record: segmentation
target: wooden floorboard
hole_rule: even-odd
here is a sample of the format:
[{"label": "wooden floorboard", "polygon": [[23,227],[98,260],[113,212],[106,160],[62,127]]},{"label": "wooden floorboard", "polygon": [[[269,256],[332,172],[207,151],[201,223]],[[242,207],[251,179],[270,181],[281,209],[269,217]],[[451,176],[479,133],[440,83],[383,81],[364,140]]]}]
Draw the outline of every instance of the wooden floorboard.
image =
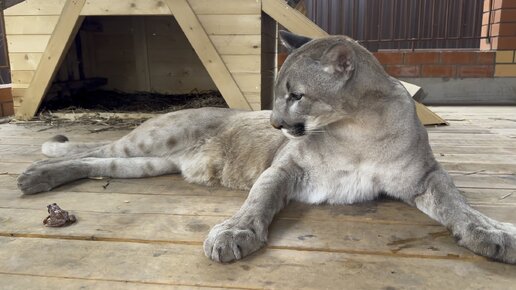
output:
[{"label": "wooden floorboard", "polygon": [[[275,220],[270,230],[269,244],[265,249],[242,261],[228,265],[213,263],[202,254],[202,242],[210,227],[230,216],[240,207],[247,193],[218,187],[206,187],[189,184],[176,175],[144,179],[81,180],[58,188],[51,192],[22,198],[16,186],[16,178],[32,161],[45,158],[39,153],[41,143],[56,134],[64,134],[77,141],[114,140],[126,134],[128,130],[108,130],[95,133],[90,132],[103,126],[79,125],[52,127],[44,124],[0,125],[0,281],[5,289],[55,288],[170,289],[345,289],[393,289],[402,288],[451,289],[470,288],[509,289],[516,284],[516,267],[488,261],[456,245],[445,228],[439,225],[414,208],[400,202],[386,199],[362,204],[342,206],[291,204]],[[450,126],[428,128],[430,141],[436,157],[450,173],[459,188],[476,209],[501,221],[516,223],[516,109],[509,107],[434,107],[434,111],[450,121]],[[78,223],[64,228],[47,228],[42,225],[47,203],[58,203],[78,216]]]}]

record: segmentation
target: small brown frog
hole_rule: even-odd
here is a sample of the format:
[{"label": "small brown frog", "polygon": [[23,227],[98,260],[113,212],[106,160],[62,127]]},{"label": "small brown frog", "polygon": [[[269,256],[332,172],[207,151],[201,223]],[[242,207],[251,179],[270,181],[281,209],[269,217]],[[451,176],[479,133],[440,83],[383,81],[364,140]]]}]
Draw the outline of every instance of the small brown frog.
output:
[{"label": "small brown frog", "polygon": [[49,215],[44,219],[43,224],[47,226],[48,227],[58,227],[67,226],[72,224],[76,222],[77,219],[74,215],[70,214],[65,210],[61,209],[56,203],[54,203],[47,206],[48,211]]}]

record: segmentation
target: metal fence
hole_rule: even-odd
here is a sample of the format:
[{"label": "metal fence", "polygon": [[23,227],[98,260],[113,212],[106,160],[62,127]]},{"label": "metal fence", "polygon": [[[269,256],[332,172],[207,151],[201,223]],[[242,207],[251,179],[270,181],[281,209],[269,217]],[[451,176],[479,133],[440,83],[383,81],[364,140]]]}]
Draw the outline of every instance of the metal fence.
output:
[{"label": "metal fence", "polygon": [[482,38],[481,33],[483,8],[484,0],[305,0],[304,4],[307,16],[330,34],[345,34],[359,41],[371,51],[376,51],[380,49],[422,49],[445,48],[478,48]]}]

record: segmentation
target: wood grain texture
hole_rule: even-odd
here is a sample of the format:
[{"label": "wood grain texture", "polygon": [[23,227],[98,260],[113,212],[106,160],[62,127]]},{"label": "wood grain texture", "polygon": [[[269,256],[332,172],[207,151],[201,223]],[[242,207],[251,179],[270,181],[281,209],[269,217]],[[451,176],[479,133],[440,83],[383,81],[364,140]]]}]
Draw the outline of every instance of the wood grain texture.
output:
[{"label": "wood grain texture", "polygon": [[166,2],[173,13],[177,21],[208,72],[220,91],[227,103],[231,108],[244,109],[252,109],[243,95],[241,90],[236,83],[207,34],[203,26],[198,19],[186,0],[167,0]]},{"label": "wood grain texture", "polygon": [[55,29],[46,47],[32,81],[31,85],[26,93],[30,98],[25,100],[16,111],[16,117],[22,119],[29,119],[35,114],[43,97],[47,90],[61,62],[83,19],[79,15],[84,4],[85,0],[68,0],[63,8],[63,12],[60,17]]},{"label": "wood grain texture", "polygon": [[[16,185],[16,177],[31,161],[44,158],[39,152],[41,143],[56,134],[66,134],[74,141],[115,140],[126,134],[128,130],[109,130],[94,134],[89,130],[98,126],[72,125],[55,127],[34,124],[0,124],[0,257],[0,280],[12,289],[26,289],[34,285],[44,289],[59,287],[67,288],[82,287],[125,289],[194,289],[198,287],[229,289],[239,288],[248,289],[276,288],[287,289],[342,289],[347,287],[385,289],[389,287],[404,288],[443,288],[456,287],[469,288],[510,289],[515,282],[514,266],[490,262],[456,245],[447,231],[415,208],[394,200],[382,200],[360,204],[335,206],[292,203],[274,219],[266,248],[240,262],[224,265],[211,262],[203,254],[201,244],[210,227],[232,215],[243,203],[247,192],[217,187],[207,187],[186,183],[177,175],[125,180],[116,179],[108,180],[81,180],[58,188],[51,192],[21,198]],[[508,121],[513,111],[505,109],[458,108],[432,108],[441,115],[459,117],[466,121],[453,121],[451,126],[428,129],[430,138],[442,142],[433,146],[451,153],[438,157],[441,161],[459,164],[475,162],[479,165],[497,166],[502,162],[511,164],[516,152],[495,143],[510,140],[511,128],[516,129],[516,122]],[[513,172],[501,173],[494,171],[452,171],[451,176],[473,207],[489,216],[502,221],[516,223],[516,179]],[[79,222],[66,228],[46,228],[40,223],[46,215],[45,205],[54,201],[77,215]],[[471,150],[462,154],[450,144],[468,137],[473,142],[490,141],[481,146],[473,144]],[[508,130],[499,131],[496,124],[500,124]],[[490,120],[488,127],[482,120]]]}]

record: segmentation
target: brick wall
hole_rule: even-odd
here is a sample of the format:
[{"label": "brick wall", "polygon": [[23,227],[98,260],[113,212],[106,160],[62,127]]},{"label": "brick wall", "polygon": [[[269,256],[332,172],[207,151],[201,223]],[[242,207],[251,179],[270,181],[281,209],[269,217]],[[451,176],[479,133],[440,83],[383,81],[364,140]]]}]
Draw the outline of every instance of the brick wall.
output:
[{"label": "brick wall", "polygon": [[480,48],[483,50],[496,50],[496,54],[495,77],[516,77],[516,63],[515,59],[516,43],[516,0],[493,0],[489,1],[484,1],[484,10],[482,22],[482,36],[489,36],[489,39],[481,39]]},{"label": "brick wall", "polygon": [[512,76],[516,76],[516,50],[504,50],[500,51],[496,51],[496,59],[495,76],[499,77]]},{"label": "brick wall", "polygon": [[5,88],[0,88],[0,117],[14,115],[13,100],[11,93],[11,89],[12,88],[9,87]]},{"label": "brick wall", "polygon": [[[397,51],[382,51],[373,53],[391,76],[402,78],[404,77],[413,78],[489,78],[495,76],[495,59],[498,59],[498,54],[492,51],[442,51],[438,50],[424,51]],[[284,52],[278,55],[278,65],[280,66],[287,56]],[[512,57],[511,64],[516,60]]]},{"label": "brick wall", "polygon": [[[482,36],[488,36],[488,27],[490,27],[489,35],[490,37],[489,41],[485,39],[481,41],[481,49],[486,50],[497,50],[516,49],[516,0],[492,0],[490,1],[484,1],[484,10],[482,22]],[[491,15],[489,12],[491,8]]]},{"label": "brick wall", "polygon": [[495,52],[465,51],[396,51],[388,52],[383,51],[373,53],[383,65],[386,71],[391,75],[395,77],[407,77],[416,78],[420,77],[441,78],[464,78],[493,77],[495,69]]}]

